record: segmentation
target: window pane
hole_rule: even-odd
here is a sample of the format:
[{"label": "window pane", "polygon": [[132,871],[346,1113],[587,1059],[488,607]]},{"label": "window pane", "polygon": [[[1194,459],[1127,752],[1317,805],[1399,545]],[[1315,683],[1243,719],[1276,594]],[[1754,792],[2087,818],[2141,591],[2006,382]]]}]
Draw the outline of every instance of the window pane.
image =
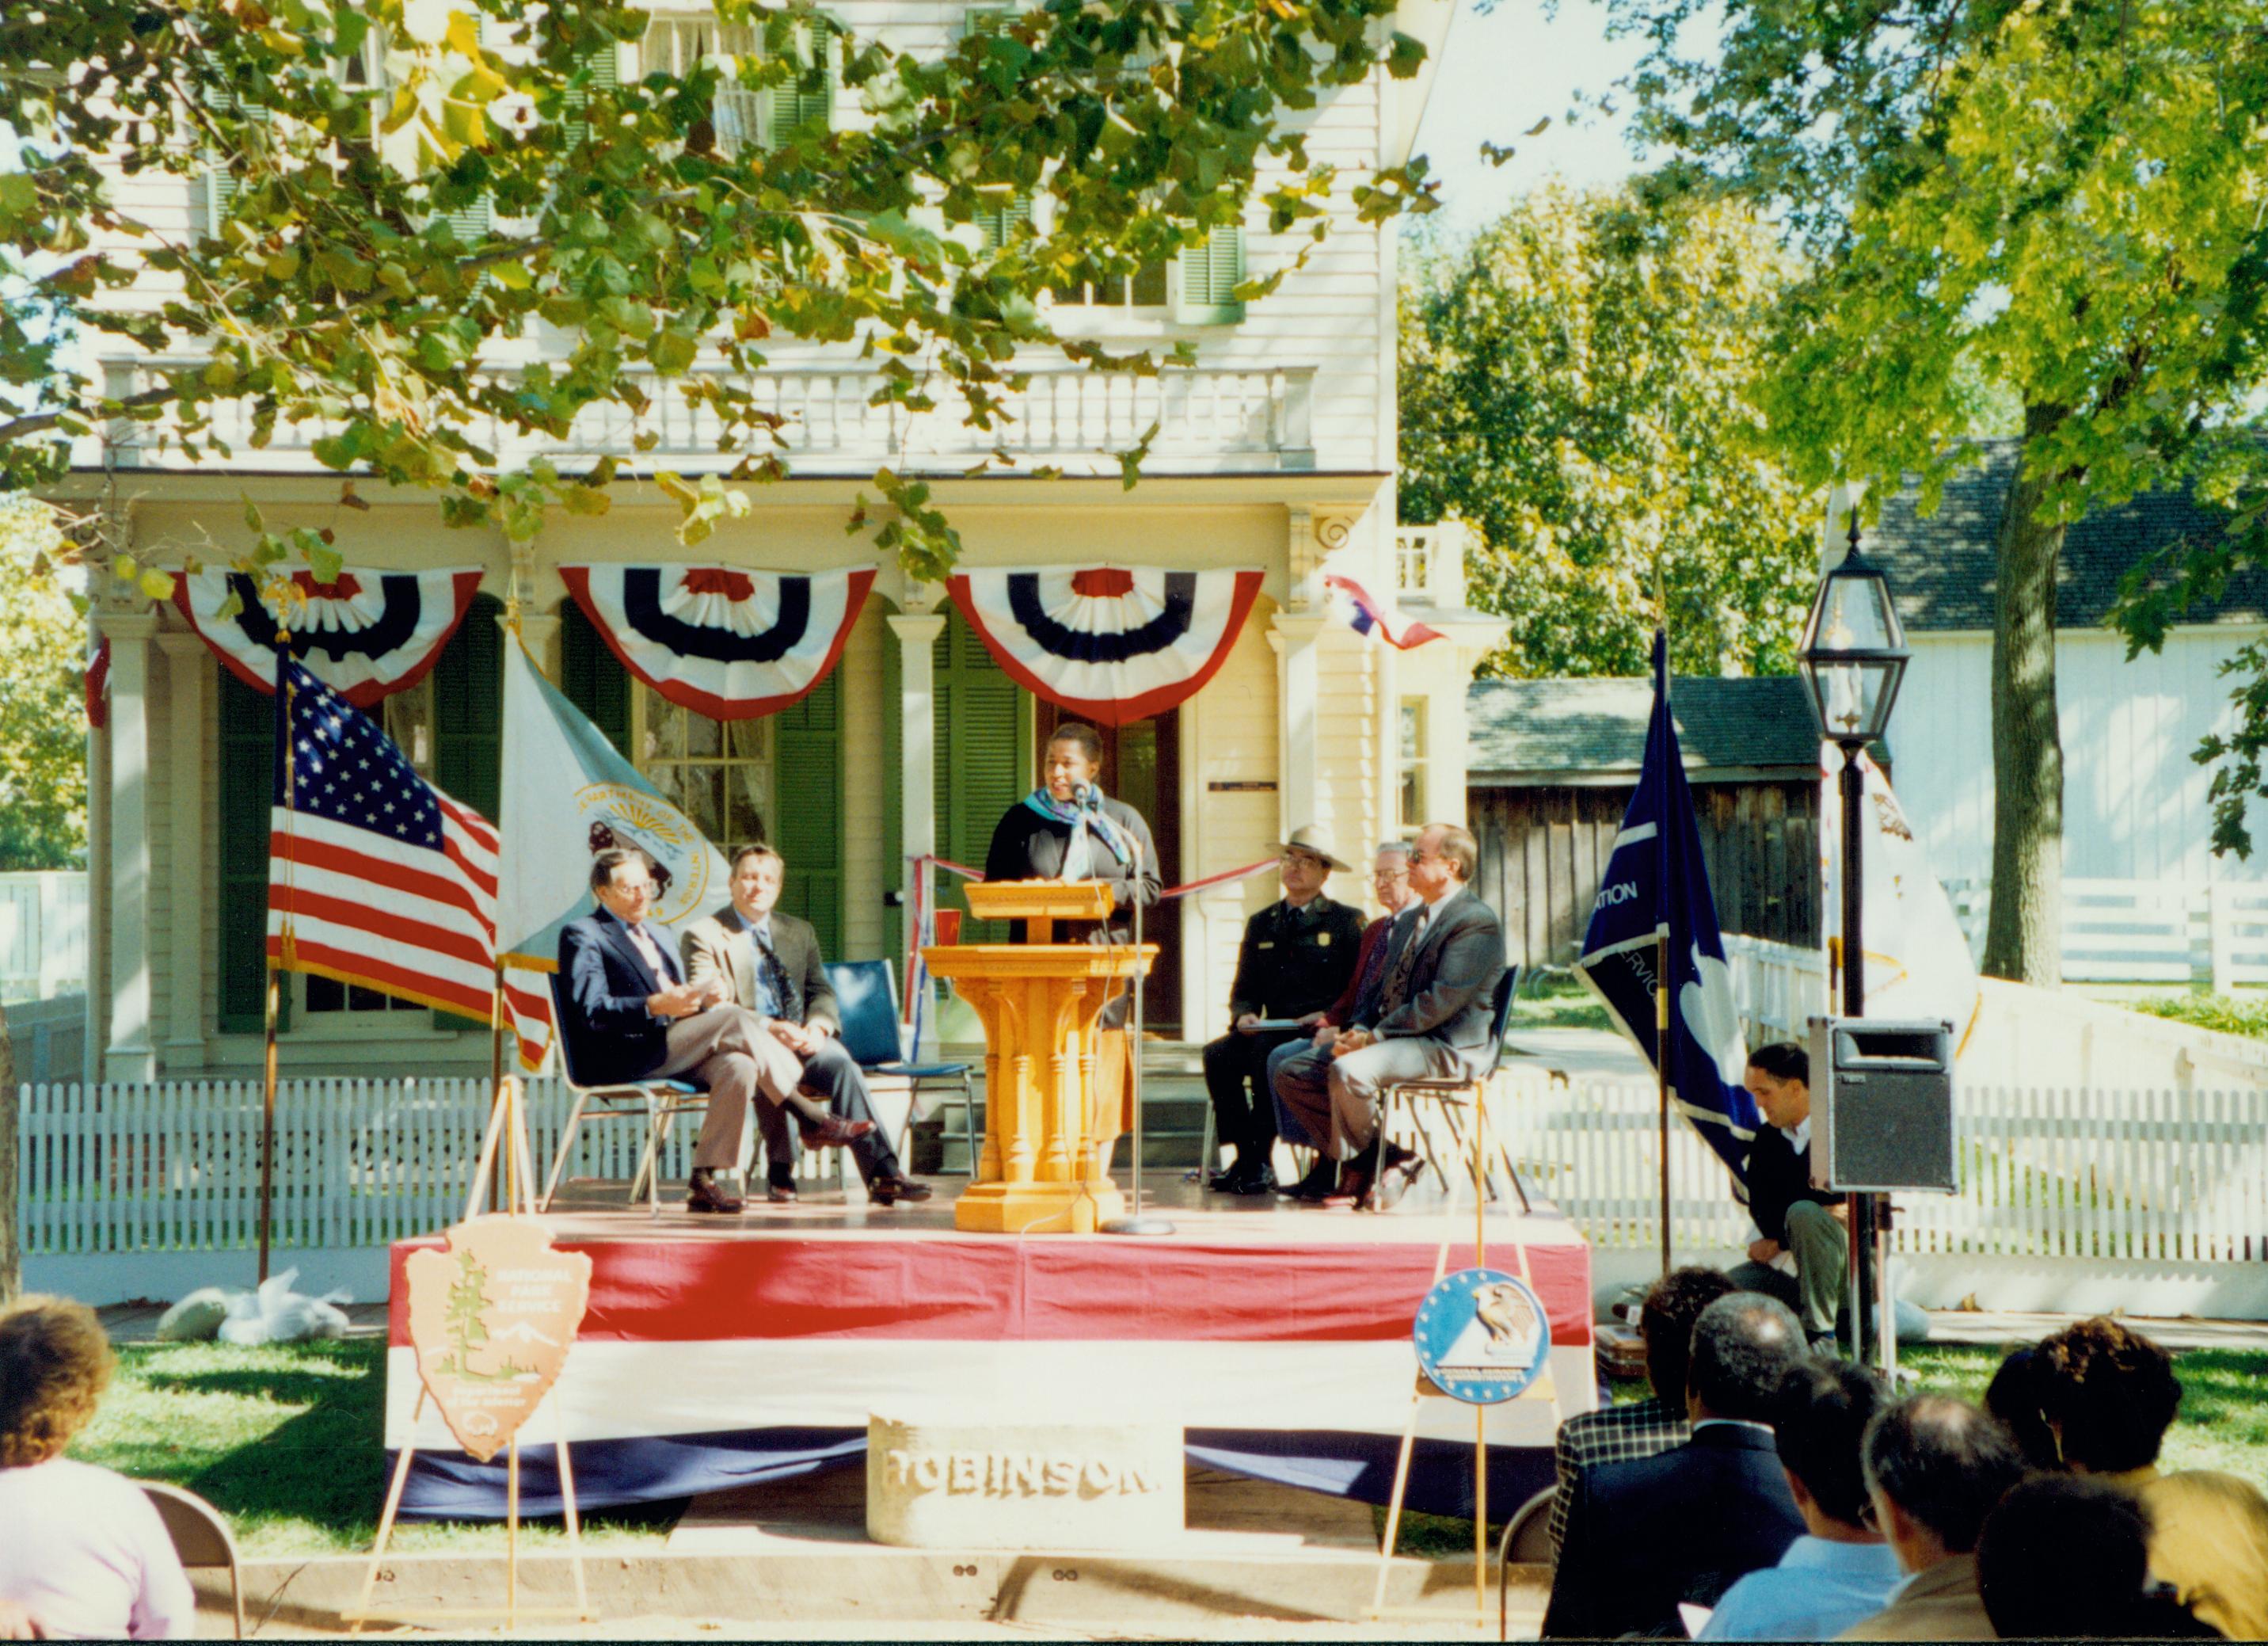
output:
[{"label": "window pane", "polygon": [[638,688],[643,729],[640,764],[681,758],[684,750],[684,711],[666,701],[652,690],[641,684]]},{"label": "window pane", "polygon": [[692,757],[716,758],[723,755],[722,729],[719,722],[707,716],[688,711],[682,713],[685,754]]},{"label": "window pane", "polygon": [[418,774],[430,779],[433,772],[433,679],[430,674],[414,686],[390,695],[382,705],[382,731],[402,752]]},{"label": "window pane", "polygon": [[317,975],[309,975],[305,978],[305,1005],[309,1013],[335,1012],[344,1009],[346,1001],[346,986],[335,979]]}]

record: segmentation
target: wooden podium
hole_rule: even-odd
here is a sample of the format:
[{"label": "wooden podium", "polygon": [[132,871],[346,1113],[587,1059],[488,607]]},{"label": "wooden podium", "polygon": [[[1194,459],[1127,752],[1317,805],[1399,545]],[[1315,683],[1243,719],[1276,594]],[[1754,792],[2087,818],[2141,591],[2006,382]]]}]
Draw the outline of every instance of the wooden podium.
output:
[{"label": "wooden podium", "polygon": [[1123,1059],[1123,1032],[1101,1033],[1098,1018],[1123,980],[1148,971],[1157,947],[1052,941],[1054,921],[1106,919],[1114,904],[1111,889],[1101,882],[971,882],[964,890],[976,919],[1026,920],[1028,941],[1023,943],[932,946],[921,951],[932,976],[950,979],[983,1022],[986,1038],[986,1129],[974,1181],[954,1204],[956,1228],[982,1232],[1094,1232],[1101,1222],[1124,1215],[1123,1198],[1108,1176],[1109,1155],[1123,1126],[1124,1080],[1099,1064],[1100,1042],[1109,1039],[1114,1058]]}]

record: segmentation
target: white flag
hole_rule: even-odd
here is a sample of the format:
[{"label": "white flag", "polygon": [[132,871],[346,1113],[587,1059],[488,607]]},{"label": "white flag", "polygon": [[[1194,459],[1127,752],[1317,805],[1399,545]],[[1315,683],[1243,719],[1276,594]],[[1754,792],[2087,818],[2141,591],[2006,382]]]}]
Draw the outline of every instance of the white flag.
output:
[{"label": "white flag", "polygon": [[[515,635],[506,645],[502,775],[501,871],[497,898],[497,952],[512,970],[543,974],[556,972],[561,928],[595,908],[589,881],[592,857],[609,846],[641,847],[655,860],[658,891],[650,919],[675,934],[727,899],[728,870],[722,854],[541,674]],[[550,1039],[550,1002],[545,980],[507,976],[506,993],[519,1036],[521,1065],[531,1070],[541,1066]]]},{"label": "white flag", "polygon": [[[1914,832],[1881,771],[1862,752],[1865,803],[1860,847],[1864,878],[1861,933],[1865,963],[1865,1011],[1868,1016],[1905,1020],[1941,1020],[1952,1023],[1957,1048],[1966,1044],[1980,1005],[1980,989],[1974,963],[1948,896],[1928,864]],[[1824,916],[1831,1011],[1841,1011],[1841,750],[1822,743],[1819,841],[1825,895]]]}]

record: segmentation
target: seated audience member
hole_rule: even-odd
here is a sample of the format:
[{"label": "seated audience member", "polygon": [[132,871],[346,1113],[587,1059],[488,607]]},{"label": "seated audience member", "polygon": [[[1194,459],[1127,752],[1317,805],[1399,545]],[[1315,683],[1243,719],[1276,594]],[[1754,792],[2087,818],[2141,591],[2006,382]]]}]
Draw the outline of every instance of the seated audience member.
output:
[{"label": "seated audience member", "polygon": [[1777,1403],[1775,1427],[1778,1455],[1806,1529],[1775,1565],[1740,1578],[1718,1603],[1698,1639],[1737,1641],[1824,1641],[1881,1610],[1903,1576],[1896,1556],[1874,1524],[1860,1455],[1866,1427],[1885,1401],[1883,1383],[1874,1372],[1845,1362],[1808,1363],[1790,1372]]},{"label": "seated audience member", "polygon": [[1596,1466],[1647,1458],[1684,1443],[1690,1436],[1685,1395],[1692,1329],[1702,1310],[1735,1288],[1724,1273],[1705,1266],[1688,1266],[1661,1276],[1646,1290],[1638,1320],[1651,1393],[1641,1400],[1607,1406],[1565,1419],[1559,1426],[1555,1447],[1557,1487],[1550,1512],[1550,1536],[1555,1554],[1563,1546],[1567,1511],[1579,1472]]},{"label": "seated audience member", "polygon": [[1275,1111],[1278,1134],[1288,1142],[1314,1150],[1314,1163],[1301,1181],[1287,1192],[1291,1199],[1314,1202],[1329,1198],[1337,1187],[1338,1164],[1319,1138],[1307,1134],[1282,1097],[1288,1083],[1327,1091],[1331,1048],[1341,1030],[1352,1023],[1375,1020],[1387,967],[1391,963],[1397,932],[1406,935],[1410,923],[1396,926],[1396,919],[1417,901],[1408,884],[1409,845],[1390,841],[1378,848],[1372,873],[1373,893],[1386,912],[1363,929],[1353,972],[1339,998],[1314,1017],[1310,1034],[1279,1045],[1269,1054],[1265,1080]]},{"label": "seated audience member", "polygon": [[60,1455],[93,1414],[114,1366],[107,1338],[92,1311],[78,1302],[28,1295],[0,1311],[0,1624],[19,1631],[26,1620],[47,1638],[184,1638],[195,1635],[194,1596],[162,1521],[140,1487],[120,1474]]},{"label": "seated audience member", "polygon": [[2238,1638],[2268,1637],[2268,1503],[2245,1482],[2205,1471],[2161,1474],[2156,1465],[2164,1436],[2177,1414],[2182,1391],[2169,1354],[2148,1338],[2117,1321],[2099,1318],[2076,1323],[2042,1341],[2034,1355],[2036,1397],[2067,1466],[2139,1495],[2152,1521],[2151,1567],[2201,1618]]},{"label": "seated audience member", "polygon": [[1546,1639],[1681,1633],[1680,1603],[1712,1605],[1738,1577],[1776,1563],[1805,1529],[1775,1452],[1771,1421],[1778,1390],[1807,1354],[1801,1328],[1783,1304],[1758,1294],[1734,1293],[1706,1305],[1695,1323],[1690,1351],[1686,1407],[1692,1434],[1686,1443],[1645,1458],[1585,1470],[1575,1475],[1562,1549],[1542,1631]]},{"label": "seated audience member", "polygon": [[[1332,872],[1350,867],[1336,857],[1328,832],[1304,825],[1278,846],[1283,897],[1252,914],[1244,931],[1229,1001],[1230,1030],[1204,1046],[1203,1067],[1219,1139],[1236,1149],[1232,1165],[1210,1176],[1207,1187],[1231,1194],[1272,1194],[1278,1185],[1271,1162],[1278,1133],[1276,1103],[1266,1075],[1271,1053],[1287,1045],[1304,1043],[1326,1008],[1349,988],[1362,949],[1364,927],[1359,910],[1330,898],[1323,890]],[[1261,1028],[1263,1022],[1302,1024],[1299,1028]]]},{"label": "seated audience member", "polygon": [[[873,1108],[864,1073],[836,1037],[841,1027],[836,1001],[812,925],[777,909],[785,875],[784,859],[769,845],[750,845],[735,853],[729,886],[732,904],[688,927],[681,941],[688,983],[697,985],[719,978],[726,986],[725,1002],[752,1009],[801,1067],[799,1091],[825,1100],[831,1112],[849,1122],[873,1122]],[[872,1199],[880,1206],[931,1198],[930,1187],[906,1177],[886,1137],[876,1129],[848,1145]],[[775,1203],[797,1199],[794,1173],[796,1143],[782,1103],[756,1106],[767,1156],[768,1198]]]},{"label": "seated audience member", "polygon": [[2152,1583],[2148,1568],[2149,1517],[2134,1495],[2100,1479],[2048,1473],[2023,1480],[2010,1490],[1984,1520],[1976,1551],[1978,1586],[1985,1612],[2002,1639],[2157,1638],[2211,1637],[2217,1633],[2183,1607],[2167,1586]]},{"label": "seated audience member", "polygon": [[801,1064],[755,1012],[723,1003],[731,989],[720,977],[696,984],[685,981],[666,931],[647,925],[655,891],[651,860],[639,849],[609,848],[594,854],[590,882],[598,912],[566,924],[559,940],[559,968],[565,983],[560,1033],[573,1050],[578,1070],[596,1085],[689,1074],[708,1086],[710,1097],[688,1185],[689,1211],[734,1214],[744,1204],[718,1182],[718,1172],[735,1170],[748,1106],[761,1097],[799,1109],[806,1139],[816,1144],[850,1144],[872,1130],[871,1122],[842,1120],[799,1092]]},{"label": "seated audience member", "polygon": [[1951,1396],[1922,1393],[1879,1412],[1866,1433],[1863,1452],[1865,1476],[1876,1521],[1907,1576],[1884,1609],[1836,1638],[1862,1640],[1991,1640],[1998,1637],[1978,1594],[1975,1547],[1984,1517],[2025,1473],[2021,1454],[2005,1428],[1981,1409]]},{"label": "seated audience member", "polygon": [[2007,1354],[1990,1381],[1983,1397],[1983,1407],[2007,1428],[2022,1452],[2028,1467],[2035,1471],[2058,1472],[2064,1465],[2056,1438],[2039,1406],[2035,1349],[2020,1347]]},{"label": "seated audience member", "polygon": [[1423,1168],[1418,1154],[1381,1137],[1378,1125],[1381,1092],[1396,1080],[1468,1078],[1487,1066],[1495,1054],[1492,993],[1505,970],[1505,940],[1498,917],[1470,888],[1478,863],[1478,845],[1468,830],[1438,823],[1423,830],[1409,860],[1410,886],[1419,900],[1385,971],[1376,1021],[1349,1025],[1336,1037],[1322,1084],[1289,1079],[1277,1090],[1280,1106],[1301,1134],[1316,1140],[1344,1168],[1338,1190],[1321,1204],[1389,1210]]}]

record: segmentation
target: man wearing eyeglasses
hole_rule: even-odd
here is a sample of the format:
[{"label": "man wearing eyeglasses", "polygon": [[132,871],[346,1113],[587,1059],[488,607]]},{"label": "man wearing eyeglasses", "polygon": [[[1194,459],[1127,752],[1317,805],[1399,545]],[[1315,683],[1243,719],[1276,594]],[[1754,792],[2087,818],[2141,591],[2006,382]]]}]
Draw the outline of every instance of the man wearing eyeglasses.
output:
[{"label": "man wearing eyeglasses", "polygon": [[1479,859],[1472,833],[1454,824],[1434,823],[1420,833],[1409,861],[1409,884],[1418,901],[1385,968],[1374,1018],[1359,1021],[1338,1033],[1329,1049],[1332,1063],[1322,1091],[1294,1082],[1283,1095],[1286,1113],[1344,1168],[1337,1191],[1321,1204],[1389,1209],[1417,1175],[1422,1163],[1413,1152],[1384,1140],[1378,1130],[1379,1095],[1394,1081],[1423,1078],[1467,1078],[1486,1067],[1493,1052],[1492,993],[1505,968],[1505,946],[1499,918],[1469,889]]},{"label": "man wearing eyeglasses", "polygon": [[815,1144],[850,1145],[873,1130],[870,1121],[843,1119],[798,1090],[803,1077],[802,1064],[756,1012],[728,1003],[731,985],[718,977],[687,982],[666,931],[649,923],[655,894],[651,860],[642,850],[611,848],[594,854],[590,884],[599,909],[562,928],[558,957],[566,997],[559,1029],[579,1074],[595,1085],[690,1075],[708,1086],[710,1097],[688,1184],[688,1211],[705,1214],[738,1214],[745,1202],[718,1182],[718,1173],[735,1169],[746,1116],[760,1095],[775,1103],[792,1103],[803,1117],[806,1139]]},{"label": "man wearing eyeglasses", "polygon": [[1329,875],[1350,867],[1335,857],[1329,837],[1318,828],[1303,825],[1278,846],[1284,897],[1254,914],[1247,923],[1232,992],[1230,1031],[1206,1044],[1202,1059],[1219,1138],[1235,1146],[1235,1162],[1210,1178],[1208,1186],[1220,1192],[1269,1195],[1277,1188],[1271,1159],[1277,1135],[1275,1103],[1266,1074],[1269,1054],[1298,1037],[1343,991],[1355,967],[1362,931],[1360,912],[1322,895]]},{"label": "man wearing eyeglasses", "polygon": [[1312,1104],[1327,1104],[1331,1048],[1341,1030],[1351,1023],[1374,1021],[1386,971],[1393,956],[1397,932],[1405,937],[1412,920],[1397,924],[1397,917],[1414,908],[1417,898],[1409,883],[1410,844],[1393,840],[1379,847],[1371,875],[1373,897],[1386,912],[1364,930],[1353,974],[1341,996],[1315,1018],[1311,1037],[1292,1039],[1269,1054],[1268,1085],[1275,1101],[1278,1133],[1285,1141],[1315,1150],[1315,1162],[1300,1183],[1286,1192],[1293,1199],[1311,1202],[1327,1199],[1336,1188],[1338,1164],[1318,1138],[1307,1134],[1284,1095],[1292,1085],[1312,1089]]}]

